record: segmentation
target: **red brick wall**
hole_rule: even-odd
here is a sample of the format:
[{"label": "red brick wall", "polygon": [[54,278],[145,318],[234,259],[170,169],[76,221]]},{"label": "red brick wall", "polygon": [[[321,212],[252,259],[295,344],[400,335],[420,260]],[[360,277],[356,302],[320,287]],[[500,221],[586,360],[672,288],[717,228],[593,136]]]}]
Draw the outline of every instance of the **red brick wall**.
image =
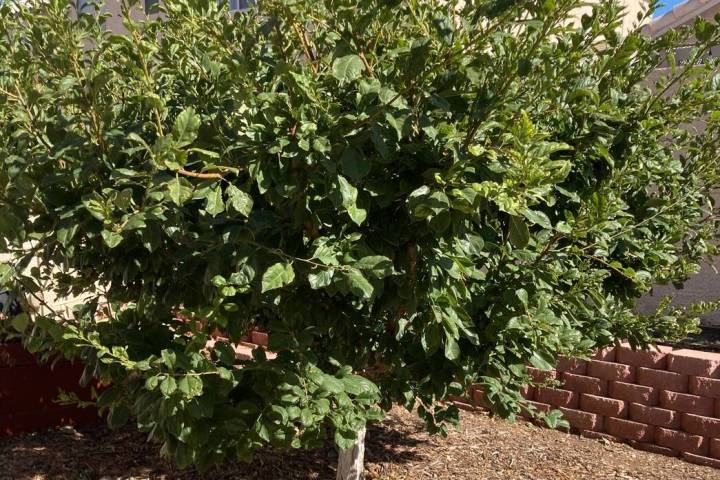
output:
[{"label": "red brick wall", "polygon": [[[673,456],[679,456],[691,462],[720,468],[720,354],[686,349],[673,350],[669,347],[658,347],[649,351],[633,351],[627,344],[599,351],[592,360],[561,359],[554,370],[546,372],[528,367],[533,378],[540,383],[547,378],[560,380],[559,388],[535,387],[527,389],[526,398],[541,411],[559,408],[574,431],[585,436],[628,443],[638,449]],[[483,402],[482,390],[473,389],[473,404],[481,406]]]},{"label": "red brick wall", "polygon": [[9,435],[60,426],[94,423],[100,421],[97,412],[93,409],[83,409],[58,405],[54,401],[58,396],[60,390],[77,393],[79,397],[85,400],[90,400],[90,389],[79,387],[78,382],[83,370],[80,365],[60,361],[53,367],[38,363],[36,358],[27,352],[17,343],[0,344],[0,436]]}]

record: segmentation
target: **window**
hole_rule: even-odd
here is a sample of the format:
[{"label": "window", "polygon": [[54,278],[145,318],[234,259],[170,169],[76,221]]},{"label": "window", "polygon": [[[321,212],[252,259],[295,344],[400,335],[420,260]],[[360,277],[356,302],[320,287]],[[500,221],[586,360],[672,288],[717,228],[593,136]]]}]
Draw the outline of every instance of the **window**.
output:
[{"label": "window", "polygon": [[243,11],[247,10],[253,6],[257,2],[254,0],[229,0],[229,7],[230,11]]}]

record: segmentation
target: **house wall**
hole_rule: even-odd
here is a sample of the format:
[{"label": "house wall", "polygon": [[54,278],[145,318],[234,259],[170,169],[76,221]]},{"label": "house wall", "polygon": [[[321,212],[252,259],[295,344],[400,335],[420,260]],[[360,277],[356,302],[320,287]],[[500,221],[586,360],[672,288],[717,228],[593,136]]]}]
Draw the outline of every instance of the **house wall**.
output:
[{"label": "house wall", "polygon": [[[674,296],[674,303],[678,305],[686,305],[702,301],[712,301],[720,299],[720,256],[713,261],[709,261],[702,265],[700,272],[689,279],[680,290],[670,286],[655,286],[651,295],[643,297],[638,303],[639,311],[645,313],[652,312],[663,296]],[[654,37],[661,35],[669,30],[693,24],[696,18],[701,17],[710,21],[714,21],[714,16],[720,13],[720,0],[689,0],[676,6],[673,10],[658,18],[643,29],[647,34]],[[702,322],[703,326],[720,328],[720,311],[703,316]],[[686,59],[693,46],[675,51],[676,62],[679,63]],[[648,81],[649,86],[653,84],[656,78],[669,74],[669,69],[659,69]],[[702,132],[704,126],[703,119],[699,119],[690,127]],[[710,51],[709,57],[717,57],[720,53],[720,48],[716,47]],[[716,205],[720,205],[720,191],[715,195]],[[675,93],[670,90],[669,95]]]}]

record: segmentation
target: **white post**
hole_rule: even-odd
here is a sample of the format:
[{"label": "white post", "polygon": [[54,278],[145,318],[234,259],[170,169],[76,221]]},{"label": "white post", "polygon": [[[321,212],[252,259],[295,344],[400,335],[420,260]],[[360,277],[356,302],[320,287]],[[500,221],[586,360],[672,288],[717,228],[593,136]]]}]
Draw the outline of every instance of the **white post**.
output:
[{"label": "white post", "polygon": [[351,448],[339,452],[337,473],[336,480],[364,480],[364,461],[365,443],[366,427],[363,427],[358,433],[357,439]]}]

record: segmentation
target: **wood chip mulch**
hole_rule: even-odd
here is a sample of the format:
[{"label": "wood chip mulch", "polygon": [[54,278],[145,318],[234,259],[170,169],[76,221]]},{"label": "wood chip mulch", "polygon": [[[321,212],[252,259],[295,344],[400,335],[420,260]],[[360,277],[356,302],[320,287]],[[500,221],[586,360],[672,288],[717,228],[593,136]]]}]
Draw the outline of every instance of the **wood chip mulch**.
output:
[{"label": "wood chip mulch", "polygon": [[[480,413],[464,413],[461,427],[446,438],[428,436],[415,415],[395,408],[384,422],[369,429],[367,439],[366,480],[462,480],[504,480],[508,479],[545,480],[615,479],[620,480],[701,480],[720,479],[720,470],[691,464],[681,460],[635,450],[627,445],[605,442],[541,428],[525,422],[512,424]],[[103,427],[58,430],[37,434],[0,439],[0,480],[73,480],[148,479],[157,480],[242,479],[249,480],[334,479],[337,456],[331,445],[321,450],[284,452],[268,450],[257,455],[251,464],[235,464],[201,475],[192,471],[178,471],[158,457],[158,446],[146,444],[144,435],[128,430],[110,432]]]}]

